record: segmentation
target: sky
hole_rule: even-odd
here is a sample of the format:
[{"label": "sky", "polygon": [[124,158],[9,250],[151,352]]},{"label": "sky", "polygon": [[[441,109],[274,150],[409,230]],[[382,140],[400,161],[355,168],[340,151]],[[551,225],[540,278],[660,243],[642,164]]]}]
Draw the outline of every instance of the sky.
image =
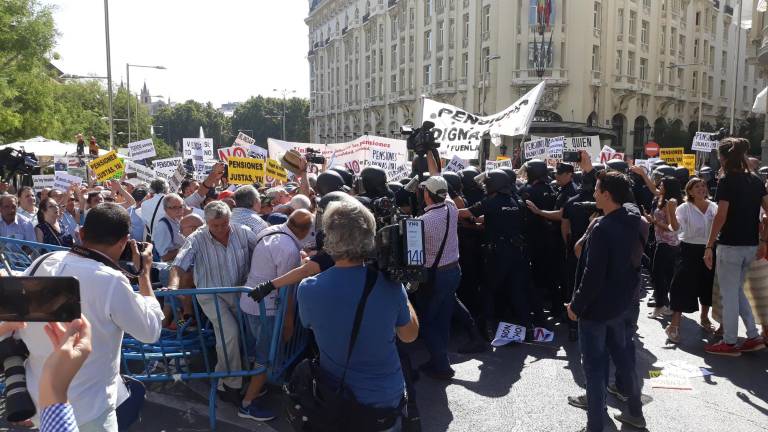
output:
[{"label": "sky", "polygon": [[[273,89],[296,91],[295,96],[309,97],[309,70],[306,57],[308,49],[308,29],[304,21],[308,12],[308,0],[109,0],[112,78],[117,85],[126,78],[126,63],[165,66],[167,71],[130,67],[130,89],[137,93],[146,80],[151,95],[161,95],[165,101],[181,102],[192,99],[202,102],[212,102],[216,108],[225,102],[242,102],[255,95],[277,96]],[[54,17],[59,34],[55,50],[62,57],[52,63],[67,74],[106,76],[106,51],[103,0],[42,0],[54,7]]]}]

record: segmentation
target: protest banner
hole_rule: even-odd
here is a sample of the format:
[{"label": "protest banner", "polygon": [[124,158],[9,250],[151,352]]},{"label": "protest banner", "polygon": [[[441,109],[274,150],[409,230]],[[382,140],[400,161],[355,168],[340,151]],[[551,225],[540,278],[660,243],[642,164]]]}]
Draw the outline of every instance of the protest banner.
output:
[{"label": "protest banner", "polygon": [[525,159],[532,159],[546,155],[547,151],[547,138],[540,138],[538,139],[532,140],[524,143],[524,155]]},{"label": "protest banner", "polygon": [[568,137],[564,139],[563,151],[578,151],[585,150],[590,156],[592,162],[598,162],[600,158],[601,145],[599,136],[587,136],[583,137]]},{"label": "protest banner", "polygon": [[55,175],[32,175],[33,183],[33,187],[36,193],[40,192],[45,188],[49,188],[49,189],[54,187]]},{"label": "protest banner", "polygon": [[526,333],[526,327],[504,322],[499,322],[496,334],[490,345],[497,347],[505,345],[511,342],[524,342]]},{"label": "protest banner", "polygon": [[239,146],[235,146],[231,147],[221,148],[217,151],[220,161],[227,161],[230,156],[235,157],[241,157],[243,158],[248,157],[247,150],[245,147]]},{"label": "protest banner", "polygon": [[680,147],[675,148],[662,148],[660,151],[660,157],[669,165],[674,164],[680,166],[683,162],[684,148]]},{"label": "protest banner", "polygon": [[239,132],[234,142],[236,146],[247,146],[254,145],[256,141],[255,139],[247,135],[242,132]]},{"label": "protest banner", "polygon": [[135,161],[141,160],[157,156],[155,147],[151,138],[143,140],[134,142],[128,144],[129,151],[131,159]]},{"label": "protest banner", "polygon": [[214,160],[213,140],[210,138],[183,138],[183,156],[184,160],[191,159],[196,172],[200,173],[204,172],[205,168],[204,160]]},{"label": "protest banner", "polygon": [[131,174],[135,174],[135,178],[142,182],[147,183],[147,184],[154,180],[157,176],[154,169],[144,166],[129,160],[125,161],[125,171],[129,178]]},{"label": "protest banner", "polygon": [[53,188],[62,191],[67,191],[71,185],[79,185],[82,183],[82,179],[76,176],[70,175],[65,172],[55,172],[54,177]]},{"label": "protest banner", "polygon": [[68,163],[66,171],[68,174],[80,177],[82,179],[87,179],[87,173],[85,161],[82,159],[73,157],[68,159]]},{"label": "protest banner", "polygon": [[448,171],[457,173],[461,171],[469,166],[469,162],[457,156],[453,156],[451,160],[445,167],[444,171]]},{"label": "protest banner", "polygon": [[[543,81],[506,109],[496,114],[484,117],[475,115],[460,108],[425,98],[423,103],[422,116],[422,121],[429,121],[435,124],[433,131],[437,142],[441,143],[439,150],[441,158],[450,159],[455,155],[468,160],[477,158],[479,148],[483,137],[487,132],[492,136],[502,135],[509,136],[517,136],[526,134],[534,115],[539,100],[544,91],[545,85]],[[494,144],[501,143],[501,139],[494,139]]]},{"label": "protest banner", "polygon": [[55,156],[54,159],[54,171],[66,171],[68,167],[68,161],[69,161],[67,157],[63,157]]},{"label": "protest banner", "polygon": [[118,156],[115,150],[109,152],[105,155],[94,160],[88,164],[94,175],[99,182],[107,180],[114,177],[118,173],[123,170],[124,166],[122,161]]},{"label": "protest banner", "polygon": [[709,152],[718,148],[719,142],[712,139],[713,133],[700,132],[696,132],[693,141],[691,148],[694,151],[698,151]]},{"label": "protest banner", "polygon": [[[304,155],[308,147],[318,151],[328,162],[333,157],[335,166],[343,166],[353,171],[356,175],[360,173],[362,169],[368,166],[376,166],[385,170],[389,178],[399,171],[401,166],[406,166],[410,169],[406,141],[366,135],[348,143],[326,144],[300,143],[282,141],[270,138],[268,140],[269,158],[279,161],[288,150],[295,150]],[[310,172],[317,173],[321,167],[310,163]]]},{"label": "protest banner", "polygon": [[168,180],[170,192],[175,192],[180,190],[181,184],[185,178],[187,173],[185,168],[184,168],[183,164],[179,164],[174,170],[171,174]]},{"label": "protest banner", "polygon": [[287,182],[288,180],[288,172],[282,166],[278,161],[271,159],[267,159],[266,164],[266,168],[265,175],[267,183],[273,183],[274,181]]},{"label": "protest banner", "polygon": [[243,184],[264,183],[265,169],[265,164],[262,160],[250,158],[230,157],[228,160],[228,171],[227,178],[229,183],[234,184]]},{"label": "protest banner", "polygon": [[170,158],[155,160],[153,162],[153,166],[158,177],[171,178],[176,170],[177,166],[182,165],[183,161],[181,157],[174,157]]},{"label": "protest banner", "polygon": [[696,169],[696,155],[694,154],[684,154],[683,156],[683,160],[680,166],[684,167],[689,170],[689,173],[693,173]]},{"label": "protest banner", "polygon": [[563,156],[564,147],[564,143],[565,137],[560,135],[559,137],[547,138],[547,150],[546,154],[548,159],[562,160]]}]

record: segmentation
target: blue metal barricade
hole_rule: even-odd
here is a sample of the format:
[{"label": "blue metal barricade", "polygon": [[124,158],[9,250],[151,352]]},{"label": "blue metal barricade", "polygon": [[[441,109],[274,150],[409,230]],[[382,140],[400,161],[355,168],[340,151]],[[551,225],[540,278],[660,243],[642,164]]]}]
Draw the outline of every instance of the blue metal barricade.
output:
[{"label": "blue metal barricade", "polygon": [[68,250],[68,248],[64,247],[34,242],[27,241],[6,237],[0,237],[0,260],[5,271],[10,275],[26,270],[34,260],[48,252]]}]

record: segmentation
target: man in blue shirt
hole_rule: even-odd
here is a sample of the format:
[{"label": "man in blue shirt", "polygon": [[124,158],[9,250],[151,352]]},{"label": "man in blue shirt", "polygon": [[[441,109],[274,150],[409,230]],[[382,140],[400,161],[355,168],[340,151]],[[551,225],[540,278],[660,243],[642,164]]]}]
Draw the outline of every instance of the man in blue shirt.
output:
[{"label": "man in blue shirt", "polygon": [[0,216],[2,220],[0,223],[0,236],[35,242],[36,238],[33,225],[25,218],[17,214],[17,197],[5,194],[0,196]]}]

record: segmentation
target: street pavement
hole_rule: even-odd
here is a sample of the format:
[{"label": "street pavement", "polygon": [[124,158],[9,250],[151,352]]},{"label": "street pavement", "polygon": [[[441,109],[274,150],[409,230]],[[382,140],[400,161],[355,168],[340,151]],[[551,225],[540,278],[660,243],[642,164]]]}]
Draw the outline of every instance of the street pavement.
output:
[{"label": "street pavement", "polygon": [[[586,411],[567,405],[566,396],[583,394],[584,381],[577,343],[567,341],[567,331],[563,325],[555,325],[555,341],[548,344],[511,344],[483,354],[470,356],[449,354],[457,375],[450,384],[422,377],[417,384],[417,396],[422,417],[423,432],[457,431],[562,432],[577,431],[586,424]],[[644,379],[643,393],[653,399],[643,407],[649,431],[683,432],[748,432],[768,430],[768,350],[735,358],[707,355],[702,348],[708,337],[697,327],[697,314],[686,315],[681,327],[682,342],[678,346],[667,345],[663,328],[665,321],[646,318],[649,309],[643,301],[637,340],[637,371]],[[153,386],[139,423],[131,427],[130,431],[208,431],[206,386],[202,383]],[[712,376],[688,379],[693,390],[654,389],[649,386],[649,372],[658,361],[680,361],[710,369]],[[219,404],[217,430],[237,432],[252,431],[290,431],[290,427],[281,418],[265,424],[237,418],[234,406]],[[280,412],[281,400],[278,387],[271,387],[267,403]],[[426,360],[426,352],[419,342],[411,347],[416,366]],[[618,413],[623,404],[609,395],[609,416]],[[605,431],[634,431],[615,422]],[[463,334],[453,337],[454,347],[462,342]]]}]

